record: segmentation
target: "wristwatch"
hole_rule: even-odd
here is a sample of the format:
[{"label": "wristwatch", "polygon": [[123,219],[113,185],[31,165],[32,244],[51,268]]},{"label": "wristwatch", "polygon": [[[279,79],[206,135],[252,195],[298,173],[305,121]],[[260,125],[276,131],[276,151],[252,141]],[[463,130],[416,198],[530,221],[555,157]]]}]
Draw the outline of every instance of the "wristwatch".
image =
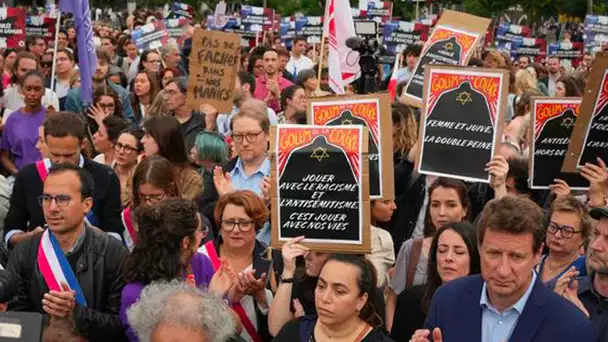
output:
[{"label": "wristwatch", "polygon": [[294,282],[294,278],[293,277],[289,278],[285,278],[281,276],[280,281],[281,279],[281,283],[292,283]]}]

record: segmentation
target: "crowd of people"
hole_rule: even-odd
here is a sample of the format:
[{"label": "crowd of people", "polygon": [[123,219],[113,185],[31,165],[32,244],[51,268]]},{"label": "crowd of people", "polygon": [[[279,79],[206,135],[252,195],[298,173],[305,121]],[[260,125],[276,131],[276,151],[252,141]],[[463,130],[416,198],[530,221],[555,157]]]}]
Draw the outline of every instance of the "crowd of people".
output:
[{"label": "crowd of people", "polygon": [[[486,170],[492,176],[489,184],[418,174],[415,166],[420,155],[419,110],[401,103],[398,94],[392,108],[394,170],[395,199],[370,201],[372,252],[364,255],[327,253],[307,248],[304,236],[290,240],[279,250],[270,248],[271,165],[268,146],[271,127],[280,124],[306,124],[306,99],[331,95],[322,59],[303,36],[294,38],[290,51],[274,38],[252,49],[244,48],[233,94],[233,111],[222,113],[206,102],[194,110],[187,106],[190,38],[181,46],[171,43],[154,50],[139,51],[128,33],[154,18],[154,13],[138,10],[118,29],[103,21],[94,23],[97,67],[92,77],[93,102],[83,102],[74,26],[62,25],[56,51],[40,36],[29,36],[24,49],[5,49],[2,53],[0,217],[3,233],[0,249],[0,309],[35,312],[44,315],[44,341],[432,341],[605,341],[608,337],[608,201],[608,170],[603,160],[583,166],[579,173],[591,183],[588,191],[571,191],[567,182],[557,179],[550,190],[532,190],[527,182],[531,133],[530,97],[580,97],[589,76],[594,56],[589,53],[575,70],[555,56],[537,62],[524,55],[515,59],[488,48],[469,61],[470,66],[504,69],[510,73],[508,112],[503,138]],[[403,53],[403,65],[396,71],[399,94],[413,73],[422,47],[410,44]],[[391,72],[379,72],[378,84],[386,89]],[[346,88],[348,95],[358,91],[355,83]]]}]

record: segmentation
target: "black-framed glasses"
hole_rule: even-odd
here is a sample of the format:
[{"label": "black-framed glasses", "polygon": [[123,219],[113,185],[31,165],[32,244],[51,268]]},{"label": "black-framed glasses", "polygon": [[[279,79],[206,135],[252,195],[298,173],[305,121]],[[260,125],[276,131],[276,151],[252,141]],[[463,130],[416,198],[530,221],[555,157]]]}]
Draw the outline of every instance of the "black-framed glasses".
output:
[{"label": "black-framed glasses", "polygon": [[49,207],[54,200],[56,204],[59,208],[64,208],[68,206],[71,200],[72,199],[70,195],[61,194],[56,196],[45,194],[43,194],[38,197],[39,204],[43,207]]},{"label": "black-framed glasses", "polygon": [[155,204],[161,201],[166,197],[165,194],[147,195],[138,194],[142,202],[148,203],[151,204]]},{"label": "black-framed glasses", "polygon": [[103,109],[112,109],[112,110],[116,108],[115,104],[98,103],[98,106]]},{"label": "black-framed glasses", "polygon": [[138,151],[138,149],[128,145],[117,142],[114,146],[114,148],[117,152],[124,151],[125,154],[130,154],[134,153]]},{"label": "black-framed glasses", "polygon": [[572,238],[575,234],[582,233],[583,230],[575,230],[573,227],[565,225],[558,225],[558,224],[554,222],[550,222],[550,223],[546,232],[556,235],[558,231],[561,231],[561,235],[565,238],[568,239]]},{"label": "black-framed glasses", "polygon": [[228,219],[226,220],[222,220],[221,223],[221,227],[228,232],[229,232],[233,231],[238,225],[238,229],[242,232],[246,232],[251,231],[254,225],[254,222],[250,220],[248,221],[245,220],[241,221],[232,219]]},{"label": "black-framed glasses", "polygon": [[235,142],[241,143],[245,139],[247,142],[252,143],[256,141],[258,137],[263,131],[263,130],[258,131],[260,132],[254,133],[248,133],[240,134],[234,133],[233,132],[232,137]]}]

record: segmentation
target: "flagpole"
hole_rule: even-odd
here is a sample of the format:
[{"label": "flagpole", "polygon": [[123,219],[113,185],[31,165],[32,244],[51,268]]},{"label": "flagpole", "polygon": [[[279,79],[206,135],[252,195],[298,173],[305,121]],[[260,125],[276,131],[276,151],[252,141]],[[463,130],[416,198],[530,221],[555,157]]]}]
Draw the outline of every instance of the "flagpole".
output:
[{"label": "flagpole", "polygon": [[55,83],[56,79],[55,75],[56,63],[56,56],[58,48],[58,36],[60,29],[61,11],[57,8],[57,12],[55,36],[54,49],[52,65],[51,76],[51,81],[50,85],[52,90],[54,91],[55,87]]},{"label": "flagpole", "polygon": [[320,88],[321,77],[322,73],[323,63],[325,51],[325,36],[323,33],[321,40],[321,46],[319,59],[318,66],[318,70],[317,85],[316,92],[319,93],[321,89]]}]

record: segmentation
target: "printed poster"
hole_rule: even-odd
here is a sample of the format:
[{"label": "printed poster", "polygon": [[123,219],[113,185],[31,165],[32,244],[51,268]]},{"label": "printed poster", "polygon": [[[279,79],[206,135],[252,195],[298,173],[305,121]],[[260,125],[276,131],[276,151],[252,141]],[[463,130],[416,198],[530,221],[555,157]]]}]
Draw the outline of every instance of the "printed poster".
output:
[{"label": "printed poster", "polygon": [[26,13],[24,8],[0,7],[0,48],[25,48],[26,28]]}]

